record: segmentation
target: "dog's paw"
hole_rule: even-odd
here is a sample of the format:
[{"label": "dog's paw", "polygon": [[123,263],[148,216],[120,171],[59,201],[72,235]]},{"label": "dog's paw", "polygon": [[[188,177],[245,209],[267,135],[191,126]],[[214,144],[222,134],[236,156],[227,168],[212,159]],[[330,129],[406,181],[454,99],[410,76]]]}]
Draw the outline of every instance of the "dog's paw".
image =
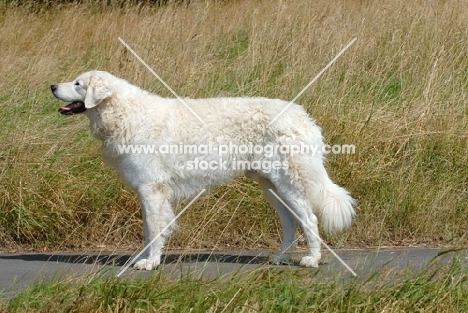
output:
[{"label": "dog's paw", "polygon": [[300,262],[300,266],[305,267],[313,267],[315,268],[319,266],[319,262],[321,257],[320,255],[316,256],[303,256]]},{"label": "dog's paw", "polygon": [[157,267],[160,263],[160,258],[158,257],[156,258],[154,258],[142,259],[136,262],[133,267],[138,270],[151,270]]}]

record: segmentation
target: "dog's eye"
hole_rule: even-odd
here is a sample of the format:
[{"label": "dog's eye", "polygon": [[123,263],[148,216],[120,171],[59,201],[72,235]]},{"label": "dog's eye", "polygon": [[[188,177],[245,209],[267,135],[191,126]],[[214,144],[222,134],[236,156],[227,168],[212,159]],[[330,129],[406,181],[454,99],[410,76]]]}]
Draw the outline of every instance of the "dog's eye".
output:
[{"label": "dog's eye", "polygon": [[80,86],[80,82],[78,81],[77,81],[73,84],[76,86]]}]

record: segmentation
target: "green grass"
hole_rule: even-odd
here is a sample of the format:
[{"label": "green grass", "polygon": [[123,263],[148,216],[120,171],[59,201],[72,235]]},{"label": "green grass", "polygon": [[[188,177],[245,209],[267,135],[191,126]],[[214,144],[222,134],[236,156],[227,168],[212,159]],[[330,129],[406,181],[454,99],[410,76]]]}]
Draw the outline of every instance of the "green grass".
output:
[{"label": "green grass", "polygon": [[459,258],[454,258],[452,263],[441,268],[435,259],[420,272],[416,274],[408,269],[402,272],[390,273],[376,271],[357,278],[343,277],[330,277],[319,272],[305,269],[283,270],[268,267],[251,272],[206,280],[201,280],[186,274],[175,280],[168,278],[168,275],[156,270],[148,279],[118,279],[109,270],[72,280],[59,277],[46,281],[37,282],[0,304],[0,312],[157,312],[406,312],[464,312],[468,310],[468,269],[461,267]]}]

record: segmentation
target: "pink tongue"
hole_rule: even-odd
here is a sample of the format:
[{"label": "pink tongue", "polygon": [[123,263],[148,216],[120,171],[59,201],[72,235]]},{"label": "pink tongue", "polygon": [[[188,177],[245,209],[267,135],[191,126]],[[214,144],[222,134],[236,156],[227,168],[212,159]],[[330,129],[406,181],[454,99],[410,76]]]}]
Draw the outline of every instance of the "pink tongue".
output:
[{"label": "pink tongue", "polygon": [[71,108],[67,107],[68,106],[64,106],[62,107],[61,107],[57,110],[60,112],[66,112],[71,111]]}]

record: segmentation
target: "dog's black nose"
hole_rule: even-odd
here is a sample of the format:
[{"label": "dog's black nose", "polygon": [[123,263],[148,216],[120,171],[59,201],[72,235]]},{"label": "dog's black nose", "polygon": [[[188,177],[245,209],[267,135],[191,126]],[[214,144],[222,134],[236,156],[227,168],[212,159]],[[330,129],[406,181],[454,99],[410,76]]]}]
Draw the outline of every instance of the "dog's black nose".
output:
[{"label": "dog's black nose", "polygon": [[56,91],[58,86],[56,85],[51,85],[51,91],[54,92]]}]

